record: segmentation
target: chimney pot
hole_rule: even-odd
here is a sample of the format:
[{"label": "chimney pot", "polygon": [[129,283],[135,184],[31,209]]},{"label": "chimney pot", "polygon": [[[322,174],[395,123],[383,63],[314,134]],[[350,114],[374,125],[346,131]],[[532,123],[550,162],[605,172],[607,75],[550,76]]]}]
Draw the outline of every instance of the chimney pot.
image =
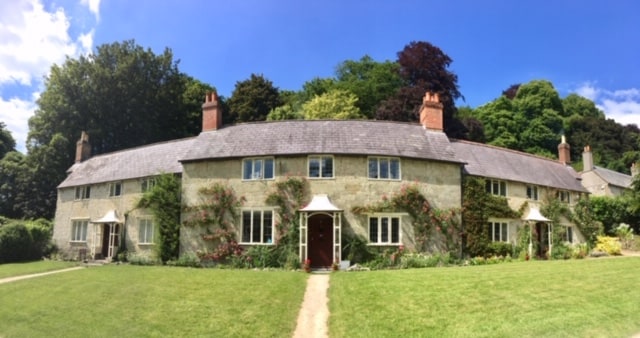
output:
[{"label": "chimney pot", "polygon": [[216,92],[208,92],[205,96],[205,102],[202,106],[202,132],[208,131],[215,130],[219,129],[222,125],[222,112],[221,108],[219,104],[218,96]]},{"label": "chimney pot", "polygon": [[571,163],[570,158],[570,146],[567,142],[566,144],[566,139],[564,135],[563,135],[561,139],[561,143],[558,146],[558,154],[559,162],[560,162],[566,165],[567,164]]},{"label": "chimney pot", "polygon": [[588,145],[584,147],[583,158],[582,156],[583,162],[583,172],[585,172],[593,170],[593,155],[592,153],[589,145]]},{"label": "chimney pot", "polygon": [[89,141],[89,135],[84,131],[81,132],[81,137],[77,143],[76,146],[76,152],[75,163],[79,163],[87,159],[91,156],[91,147]]}]

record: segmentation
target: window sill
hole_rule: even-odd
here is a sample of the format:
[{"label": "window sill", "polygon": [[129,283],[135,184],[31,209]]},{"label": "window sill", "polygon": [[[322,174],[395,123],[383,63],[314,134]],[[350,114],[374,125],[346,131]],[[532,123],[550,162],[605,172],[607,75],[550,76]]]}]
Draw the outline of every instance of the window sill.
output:
[{"label": "window sill", "polygon": [[237,244],[242,245],[248,246],[251,245],[255,246],[257,245],[268,246],[272,246],[276,244],[274,243],[269,243],[251,242],[240,242]]},{"label": "window sill", "polygon": [[151,246],[155,245],[155,243],[138,243],[139,246]]},{"label": "window sill", "polygon": [[387,246],[399,246],[403,245],[403,244],[399,242],[397,243],[369,243],[366,245],[371,246],[376,246],[380,247]]},{"label": "window sill", "polygon": [[256,182],[269,181],[273,181],[277,178],[275,177],[271,178],[266,178],[250,179],[246,179],[244,178],[243,177],[242,182]]},{"label": "window sill", "polygon": [[72,244],[85,244],[88,242],[85,240],[70,240],[69,243]]}]

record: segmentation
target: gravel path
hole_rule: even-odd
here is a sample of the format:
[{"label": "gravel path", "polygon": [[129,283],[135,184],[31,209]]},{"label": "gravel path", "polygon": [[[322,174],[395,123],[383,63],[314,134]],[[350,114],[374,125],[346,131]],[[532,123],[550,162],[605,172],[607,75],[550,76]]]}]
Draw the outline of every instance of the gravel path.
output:
[{"label": "gravel path", "polygon": [[0,279],[0,284],[21,280],[38,277],[52,274],[70,271],[81,269],[85,268],[81,266],[77,266],[79,267],[75,267],[64,269],[46,272],[26,275],[11,277]]},{"label": "gravel path", "polygon": [[308,280],[303,302],[298,316],[296,329],[293,336],[295,338],[321,337],[324,338],[328,337],[328,332],[327,323],[329,316],[327,291],[329,286],[330,273],[324,274],[311,274]]}]

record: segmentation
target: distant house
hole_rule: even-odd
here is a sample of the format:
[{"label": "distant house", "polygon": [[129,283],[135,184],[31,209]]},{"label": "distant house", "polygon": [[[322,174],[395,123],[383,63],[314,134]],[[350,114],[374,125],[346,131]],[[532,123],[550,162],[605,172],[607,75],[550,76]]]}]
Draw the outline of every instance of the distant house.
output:
[{"label": "distant house", "polygon": [[594,196],[609,196],[613,197],[622,195],[623,193],[631,188],[633,177],[638,174],[640,168],[634,163],[631,168],[632,176],[594,165],[593,160],[593,154],[590,147],[586,146],[583,152],[583,170],[581,174],[583,186]]},{"label": "distant house", "polygon": [[[246,199],[235,223],[236,238],[242,246],[273,245],[278,235],[276,225],[280,222],[276,207],[265,202],[277,182],[292,176],[304,177],[308,181],[310,200],[308,205],[298,211],[301,222],[299,245],[301,261],[310,259],[314,267],[328,266],[341,258],[341,237],[345,232],[362,235],[371,246],[416,248],[411,217],[405,212],[374,212],[356,216],[353,208],[380,202],[383,196],[398,191],[405,185],[415,185],[434,207],[441,209],[461,208],[463,174],[486,178],[493,193],[506,195],[515,210],[526,199],[533,208],[540,195],[554,192],[570,205],[585,191],[572,169],[558,162],[500,148],[460,141],[450,141],[443,131],[442,105],[437,95],[425,94],[419,123],[362,120],[330,121],[293,120],[251,123],[223,126],[217,95],[208,94],[203,107],[203,129],[197,137],[161,143],[90,157],[88,138],[84,133],[77,146],[76,163],[70,168],[68,176],[59,186],[53,239],[61,251],[74,258],[81,249],[94,257],[112,258],[123,244],[128,252],[146,253],[154,248],[157,228],[149,211],[135,208],[136,202],[153,182],[153,177],[161,173],[173,173],[181,176],[183,205],[198,204],[200,190],[215,183],[227,185]],[[180,235],[180,253],[193,253],[206,247],[201,230],[183,226]],[[516,229],[523,221],[495,219],[489,225],[495,240],[514,242]],[[574,230],[568,241],[579,242],[582,237]],[[185,212],[182,216],[183,222],[190,216]],[[567,221],[567,229],[574,229]]]}]

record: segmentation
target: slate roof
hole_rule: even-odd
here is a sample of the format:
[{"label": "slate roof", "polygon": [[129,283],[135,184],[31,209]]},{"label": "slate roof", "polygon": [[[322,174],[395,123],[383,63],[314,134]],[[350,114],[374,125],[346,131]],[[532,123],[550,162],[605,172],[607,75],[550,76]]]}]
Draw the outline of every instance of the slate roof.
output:
[{"label": "slate roof", "polygon": [[621,173],[608,169],[596,166],[595,165],[593,171],[600,176],[603,180],[611,185],[621,187],[626,189],[631,188],[632,180],[632,176]]},{"label": "slate roof", "polygon": [[519,182],[573,191],[588,192],[581,184],[579,175],[574,169],[557,161],[499,147],[465,141],[451,140],[451,144],[458,157],[466,161],[465,170],[469,175]]},{"label": "slate roof", "polygon": [[183,162],[223,158],[274,155],[334,154],[396,156],[458,163],[462,163],[455,154],[446,135],[442,132],[426,130],[419,124],[384,121],[360,120],[288,120],[240,124],[202,133],[196,138],[190,151],[182,158]]},{"label": "slate roof", "polygon": [[57,187],[59,188],[131,179],[152,176],[161,173],[182,173],[182,166],[179,160],[191,146],[195,138],[189,138],[153,144],[95,156],[74,165],[68,170],[69,176]]}]

